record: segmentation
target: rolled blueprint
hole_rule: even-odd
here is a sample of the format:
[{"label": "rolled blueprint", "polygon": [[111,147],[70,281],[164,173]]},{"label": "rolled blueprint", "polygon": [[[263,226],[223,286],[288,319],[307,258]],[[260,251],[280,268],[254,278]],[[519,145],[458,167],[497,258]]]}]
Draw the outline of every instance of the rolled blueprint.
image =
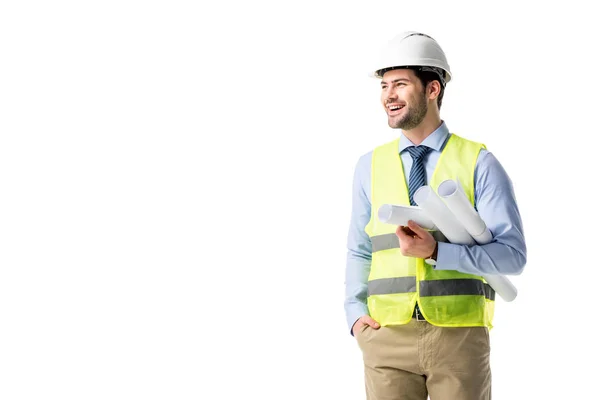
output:
[{"label": "rolled blueprint", "polygon": [[378,211],[378,218],[381,222],[394,225],[401,225],[405,226],[408,224],[408,220],[414,220],[421,228],[428,230],[438,230],[438,229],[428,216],[421,208],[413,206],[408,206],[387,204],[383,204]]},{"label": "rolled blueprint", "polygon": [[492,235],[485,223],[471,204],[461,186],[454,180],[449,179],[442,182],[438,188],[438,194],[444,201],[448,208],[457,218],[462,224],[468,232],[478,244],[485,244],[491,242]]},{"label": "rolled blueprint", "polygon": [[[486,243],[492,240],[491,234],[483,222],[483,226],[487,234],[481,231],[481,223],[475,222],[473,214],[465,209],[464,200],[468,201],[468,206],[477,214],[464,194],[460,189],[452,190],[451,184],[446,184],[442,192],[448,197],[453,197],[450,201],[454,208],[459,210],[456,216],[448,205],[436,194],[430,186],[423,186],[416,191],[413,196],[414,200],[426,213],[450,243],[465,245],[484,244],[475,241],[465,226],[465,223],[476,232],[479,240],[486,237],[489,233],[489,239]],[[509,302],[515,299],[517,292],[516,288],[505,276],[499,275],[481,275],[488,283],[505,301]],[[461,192],[465,199],[460,200]],[[456,207],[457,202],[462,204]],[[478,214],[476,218],[480,219]]]},{"label": "rolled blueprint", "polygon": [[[467,231],[472,237],[476,243],[482,245],[491,242],[493,237],[486,225],[469,201],[460,184],[454,180],[447,180],[442,182],[438,188],[438,194],[444,201],[448,208],[459,220]],[[484,279],[498,292],[505,301],[511,301],[515,299],[517,294],[517,289],[506,277],[499,275],[483,275]]]},{"label": "rolled blueprint", "polygon": [[422,186],[414,193],[413,197],[418,206],[428,215],[433,222],[449,241],[450,243],[474,245],[474,240],[458,219],[452,213],[443,201],[433,190],[430,186]]}]

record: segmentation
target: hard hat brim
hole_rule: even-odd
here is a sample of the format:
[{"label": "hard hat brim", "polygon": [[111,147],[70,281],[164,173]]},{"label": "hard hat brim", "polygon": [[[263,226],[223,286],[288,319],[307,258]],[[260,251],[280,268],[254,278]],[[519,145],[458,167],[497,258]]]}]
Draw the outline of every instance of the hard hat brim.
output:
[{"label": "hard hat brim", "polygon": [[[444,72],[444,76],[442,77],[444,85],[451,81],[451,76],[450,72],[443,68],[439,67],[433,67],[429,65],[408,65],[406,66],[398,66],[381,68],[374,71],[368,72],[368,76],[372,78],[381,79],[383,78],[383,74],[380,74],[380,71],[386,71],[383,73],[396,69],[403,69],[432,68],[438,68]],[[436,71],[430,70],[434,73]]]}]

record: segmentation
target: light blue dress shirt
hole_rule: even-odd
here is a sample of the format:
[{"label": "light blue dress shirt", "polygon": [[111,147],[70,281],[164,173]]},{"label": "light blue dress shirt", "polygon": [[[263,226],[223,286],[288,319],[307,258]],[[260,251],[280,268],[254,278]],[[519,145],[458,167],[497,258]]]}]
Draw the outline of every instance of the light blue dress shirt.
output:
[{"label": "light blue dress shirt", "polygon": [[[526,247],[521,219],[510,178],[494,155],[486,149],[482,149],[477,160],[475,171],[475,208],[492,233],[493,239],[490,244],[469,246],[439,242],[436,269],[441,270],[456,270],[461,272],[479,275],[487,274],[516,275],[521,273],[526,263]],[[346,286],[344,304],[349,330],[360,316],[368,314],[366,302],[367,294],[367,283],[371,262],[371,240],[364,230],[371,217],[371,168],[372,150],[359,158],[355,168],[352,193],[352,212],[347,241],[347,258],[345,282]],[[420,144],[433,148],[424,159],[427,178],[429,183],[441,153],[450,135],[444,120],[441,125]],[[414,144],[402,134],[399,143],[399,151],[407,183],[413,161],[406,148]]]}]

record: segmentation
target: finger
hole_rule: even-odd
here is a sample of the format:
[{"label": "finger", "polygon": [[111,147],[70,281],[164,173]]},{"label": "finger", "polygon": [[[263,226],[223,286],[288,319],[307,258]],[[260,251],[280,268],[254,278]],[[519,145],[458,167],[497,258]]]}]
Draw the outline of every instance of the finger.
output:
[{"label": "finger", "polygon": [[376,321],[369,316],[364,316],[363,322],[367,324],[371,327],[375,329],[377,329],[381,326]]},{"label": "finger", "polygon": [[405,230],[406,227],[401,225],[402,226],[398,226],[396,230],[396,234],[400,240],[406,241],[412,238],[412,236],[408,234]]},{"label": "finger", "polygon": [[355,322],[352,328],[353,332],[360,330],[366,323],[364,320],[364,317],[366,316],[360,316]]},{"label": "finger", "polygon": [[403,228],[402,228],[405,233],[411,237],[415,237],[416,235],[414,231],[412,230],[407,226],[403,226]]},{"label": "finger", "polygon": [[352,328],[352,333],[355,335],[365,324],[360,320],[358,320],[354,325]]},{"label": "finger", "polygon": [[426,238],[429,233],[415,222],[413,220],[409,220],[408,223],[409,228],[420,238]]}]

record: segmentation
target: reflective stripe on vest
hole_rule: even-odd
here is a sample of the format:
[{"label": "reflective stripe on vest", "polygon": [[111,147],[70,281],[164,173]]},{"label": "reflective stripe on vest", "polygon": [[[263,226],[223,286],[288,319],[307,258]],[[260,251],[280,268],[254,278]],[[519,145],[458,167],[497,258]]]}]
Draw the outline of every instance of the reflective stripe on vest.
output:
[{"label": "reflective stripe on vest", "polygon": [[395,248],[399,248],[399,241],[397,235],[394,233],[390,233],[388,234],[384,234],[371,237],[372,249],[372,253],[376,252]]},{"label": "reflective stripe on vest", "polygon": [[[441,280],[435,280],[421,281],[419,287],[420,297],[429,296],[471,295],[482,295],[489,300],[495,300],[495,293],[489,284],[483,282],[477,279],[445,279]],[[368,296],[375,295],[416,292],[416,277],[397,277],[372,280],[368,282]]]}]

